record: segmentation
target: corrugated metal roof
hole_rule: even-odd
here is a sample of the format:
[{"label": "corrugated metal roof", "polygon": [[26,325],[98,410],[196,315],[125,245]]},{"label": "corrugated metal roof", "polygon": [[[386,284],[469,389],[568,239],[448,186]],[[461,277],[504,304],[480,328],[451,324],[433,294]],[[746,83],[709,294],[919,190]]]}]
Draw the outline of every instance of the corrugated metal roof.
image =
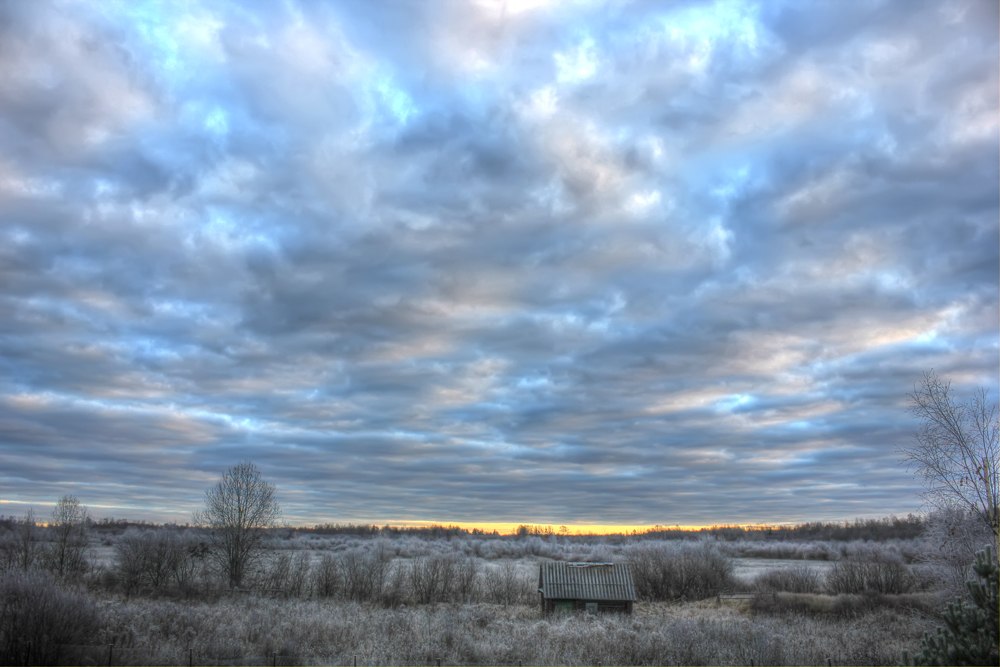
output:
[{"label": "corrugated metal roof", "polygon": [[545,599],[566,599],[606,601],[635,601],[636,597],[634,584],[627,564],[619,563],[574,563],[547,561],[541,563],[539,589]]}]

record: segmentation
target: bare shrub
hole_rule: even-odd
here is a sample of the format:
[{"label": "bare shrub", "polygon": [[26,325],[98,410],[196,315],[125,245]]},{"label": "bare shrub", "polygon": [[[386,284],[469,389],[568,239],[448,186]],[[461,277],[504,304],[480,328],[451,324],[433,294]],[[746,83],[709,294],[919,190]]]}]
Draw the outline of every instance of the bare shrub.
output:
[{"label": "bare shrub", "polygon": [[463,558],[453,555],[434,555],[410,560],[403,569],[408,600],[417,604],[427,604],[439,602],[466,602],[472,600],[477,590],[477,569],[474,561],[469,558]]},{"label": "bare shrub", "polygon": [[898,594],[911,592],[914,588],[914,580],[903,563],[886,559],[872,559],[868,560],[839,560],[827,574],[826,581],[826,589],[832,594]]},{"label": "bare shrub", "polygon": [[115,543],[115,572],[117,576],[117,582],[123,589],[126,595],[131,595],[137,591],[142,584],[144,569],[144,562],[145,556],[143,534],[136,532],[128,532]]},{"label": "bare shrub", "polygon": [[46,574],[38,571],[12,571],[0,577],[0,664],[51,664],[58,659],[58,644],[88,643],[100,628],[100,618],[95,604],[85,593],[63,589]]},{"label": "bare shrub", "polygon": [[308,552],[302,551],[295,553],[285,551],[278,554],[267,563],[264,569],[263,575],[259,581],[259,587],[269,593],[285,597],[299,597],[308,596],[309,592],[311,561]]},{"label": "bare shrub", "polygon": [[465,557],[457,561],[453,569],[453,575],[452,596],[455,601],[465,603],[471,602],[477,599],[479,590],[478,582],[479,578],[479,571],[476,561],[472,558]]},{"label": "bare shrub", "polygon": [[501,564],[488,568],[483,575],[482,591],[485,600],[492,603],[503,605],[510,605],[533,602],[533,593],[536,587],[532,585],[532,579],[519,571],[515,563],[511,561],[503,561]]},{"label": "bare shrub", "polygon": [[407,569],[407,579],[411,600],[418,604],[426,604],[445,601],[451,599],[450,590],[454,575],[455,559],[447,556],[430,556],[411,560]]},{"label": "bare shrub", "polygon": [[61,498],[54,509],[49,529],[52,539],[46,554],[49,568],[59,577],[67,579],[81,575],[86,569],[85,551],[87,547],[87,532],[88,514],[86,509],[75,496],[67,495]]},{"label": "bare shrub", "polygon": [[187,594],[193,593],[196,589],[204,589],[207,585],[206,579],[209,573],[209,545],[195,535],[189,534],[182,534],[178,539],[180,548],[183,550],[184,556],[175,562],[175,568],[172,573],[174,581],[179,590]]},{"label": "bare shrub", "polygon": [[793,567],[770,570],[756,577],[753,582],[754,589],[761,592],[819,593],[823,587],[823,579],[818,571],[805,565],[798,565]]},{"label": "bare shrub", "polygon": [[631,548],[626,552],[639,598],[646,600],[694,600],[712,597],[732,588],[735,584],[732,573],[732,563],[716,548],[708,543],[653,546],[644,545]]},{"label": "bare shrub", "polygon": [[23,571],[27,571],[36,565],[40,555],[38,527],[37,528],[33,509],[29,509],[24,518],[15,524],[14,539],[16,566]]},{"label": "bare shrub", "polygon": [[13,531],[4,531],[0,536],[0,573],[4,573],[17,567],[16,543],[16,539]]},{"label": "bare shrub", "polygon": [[330,554],[324,554],[317,565],[313,570],[313,590],[317,597],[326,598],[333,597],[339,594],[341,586],[341,582],[336,559]]},{"label": "bare shrub", "polygon": [[291,564],[286,588],[288,596],[299,597],[308,596],[309,592],[309,588],[311,565],[311,560],[307,552],[302,551],[297,553],[294,557]]},{"label": "bare shrub", "polygon": [[266,592],[281,595],[288,596],[288,582],[290,577],[292,557],[289,553],[285,552],[279,554],[266,563],[259,584],[260,588]]},{"label": "bare shrub", "polygon": [[118,583],[128,596],[139,591],[158,592],[174,587],[184,590],[191,585],[197,571],[197,560],[204,560],[204,549],[192,540],[169,530],[161,528],[152,530],[130,530],[120,537],[114,545],[115,557],[115,574]]},{"label": "bare shrub", "polygon": [[360,602],[381,600],[388,584],[391,567],[391,558],[384,544],[380,542],[370,549],[353,549],[341,555],[338,560],[338,569],[341,577],[343,598]]}]

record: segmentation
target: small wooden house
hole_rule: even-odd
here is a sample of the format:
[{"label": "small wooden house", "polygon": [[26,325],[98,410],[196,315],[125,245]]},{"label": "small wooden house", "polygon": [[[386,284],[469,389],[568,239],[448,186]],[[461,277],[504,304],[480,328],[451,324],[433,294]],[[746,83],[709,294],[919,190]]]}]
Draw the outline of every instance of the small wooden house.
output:
[{"label": "small wooden house", "polygon": [[632,613],[633,604],[636,599],[635,588],[628,565],[621,563],[574,563],[547,561],[540,564],[539,589],[542,611],[546,614],[556,611],[585,611],[591,613],[613,612]]}]

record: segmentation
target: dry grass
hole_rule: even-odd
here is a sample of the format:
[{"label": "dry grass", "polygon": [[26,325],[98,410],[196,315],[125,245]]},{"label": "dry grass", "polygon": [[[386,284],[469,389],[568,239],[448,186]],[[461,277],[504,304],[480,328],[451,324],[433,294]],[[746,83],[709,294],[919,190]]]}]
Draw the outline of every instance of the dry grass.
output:
[{"label": "dry grass", "polygon": [[753,597],[748,609],[755,613],[767,613],[771,614],[788,613],[800,615],[853,617],[876,610],[887,609],[912,612],[924,615],[931,615],[940,604],[939,595],[931,593],[919,593],[878,595],[789,593],[762,593]]},{"label": "dry grass", "polygon": [[536,607],[520,605],[446,604],[390,609],[355,603],[249,598],[232,598],[211,604],[140,600],[111,602],[106,608],[103,641],[114,641],[133,664],[185,664],[189,646],[202,663],[242,659],[247,662],[276,652],[283,661],[308,664],[350,664],[356,655],[360,664],[406,665],[411,664],[502,664],[569,665],[718,664],[722,665],[773,664],[901,664],[903,651],[914,649],[928,623],[909,609],[863,608],[852,614],[759,613],[751,615],[717,605],[714,600],[683,604],[639,603],[633,616],[603,615],[598,617],[583,615],[541,617]]}]

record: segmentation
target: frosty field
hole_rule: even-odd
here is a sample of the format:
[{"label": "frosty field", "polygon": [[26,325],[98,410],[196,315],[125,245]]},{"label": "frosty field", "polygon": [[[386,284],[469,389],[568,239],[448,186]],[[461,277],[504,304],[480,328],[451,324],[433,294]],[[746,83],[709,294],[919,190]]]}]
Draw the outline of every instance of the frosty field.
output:
[{"label": "frosty field", "polygon": [[[198,528],[118,526],[92,531],[85,553],[86,565],[74,581],[58,584],[41,570],[24,573],[7,561],[1,581],[9,594],[34,597],[66,612],[50,630],[57,639],[47,654],[34,645],[32,662],[68,664],[208,664],[461,665],[829,664],[862,665],[903,664],[904,653],[916,650],[924,633],[935,627],[943,584],[920,558],[922,538],[818,540],[728,538],[725,532],[655,538],[650,536],[464,535],[322,533],[284,529],[272,531],[244,586],[231,591],[204,549],[210,536]],[[629,562],[639,596],[632,615],[541,614],[537,589],[540,563],[548,561]],[[13,531],[0,536],[9,547]]]}]

